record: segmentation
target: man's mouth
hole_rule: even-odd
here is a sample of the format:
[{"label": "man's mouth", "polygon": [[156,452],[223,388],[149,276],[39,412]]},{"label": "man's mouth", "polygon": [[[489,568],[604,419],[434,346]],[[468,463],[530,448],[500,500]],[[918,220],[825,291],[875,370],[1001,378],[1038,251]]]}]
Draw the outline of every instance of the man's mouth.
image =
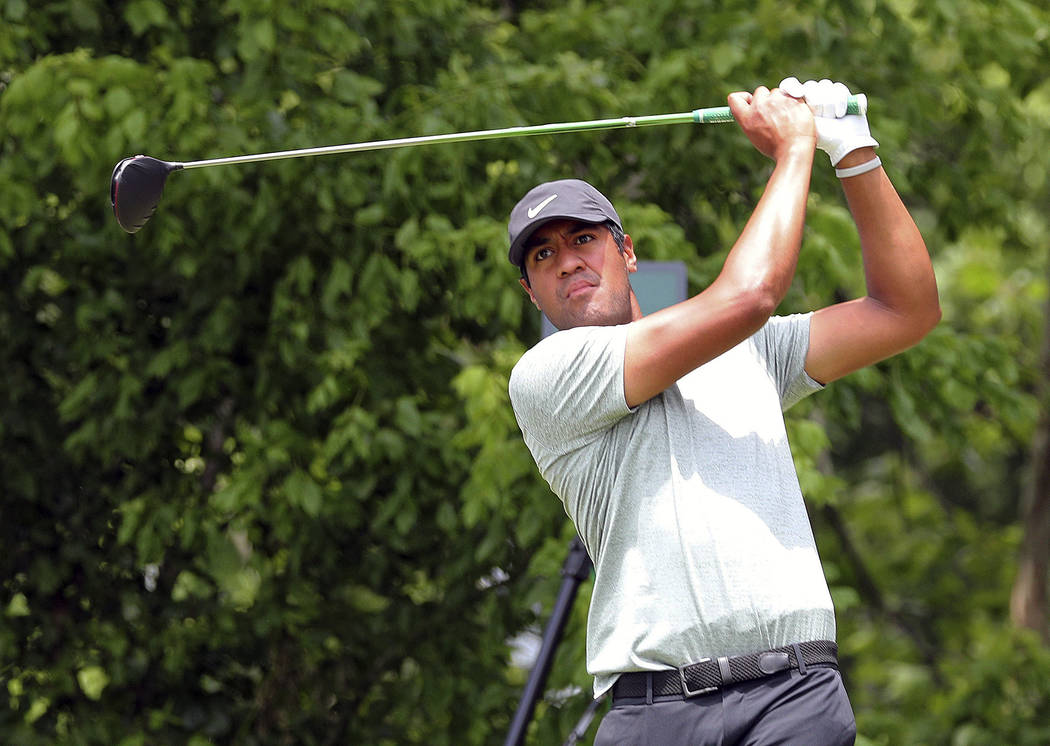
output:
[{"label": "man's mouth", "polygon": [[576,280],[569,285],[566,290],[565,297],[569,299],[593,289],[597,286],[593,283],[585,280]]}]

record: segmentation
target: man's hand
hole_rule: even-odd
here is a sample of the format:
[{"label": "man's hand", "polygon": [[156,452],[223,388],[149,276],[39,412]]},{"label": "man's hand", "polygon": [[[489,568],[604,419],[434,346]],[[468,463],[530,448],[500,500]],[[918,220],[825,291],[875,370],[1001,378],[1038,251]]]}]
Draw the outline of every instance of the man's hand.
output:
[{"label": "man's hand", "polygon": [[816,118],[817,147],[828,154],[834,167],[849,153],[863,147],[878,147],[878,142],[872,138],[865,115],[846,115],[847,102],[850,92],[844,84],[825,79],[819,81],[811,80],[801,83],[794,76],[781,81],[780,89],[789,96],[804,100],[812,110]]},{"label": "man's hand", "polygon": [[801,146],[811,150],[816,146],[817,136],[813,115],[808,107],[777,89],[771,91],[764,86],[757,89],[753,93],[736,92],[729,95],[728,103],[735,119],[754,146],[765,155],[777,161],[793,147]]}]

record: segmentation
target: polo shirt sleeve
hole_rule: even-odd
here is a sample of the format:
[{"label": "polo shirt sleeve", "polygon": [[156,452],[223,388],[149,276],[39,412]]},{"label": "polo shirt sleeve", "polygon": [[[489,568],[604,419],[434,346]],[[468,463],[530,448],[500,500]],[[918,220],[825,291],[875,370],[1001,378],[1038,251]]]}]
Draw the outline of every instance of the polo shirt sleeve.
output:
[{"label": "polo shirt sleeve", "polygon": [[764,360],[768,371],[774,380],[780,395],[782,409],[786,410],[802,399],[824,388],[824,385],[811,378],[805,371],[805,363],[809,348],[811,313],[772,317],[752,339],[758,353]]},{"label": "polo shirt sleeve", "polygon": [[551,455],[567,453],[592,442],[619,420],[633,411],[626,403],[623,386],[627,326],[581,327],[554,333],[532,348],[519,360],[510,377],[509,392],[515,416],[528,444],[535,456],[538,449]]}]

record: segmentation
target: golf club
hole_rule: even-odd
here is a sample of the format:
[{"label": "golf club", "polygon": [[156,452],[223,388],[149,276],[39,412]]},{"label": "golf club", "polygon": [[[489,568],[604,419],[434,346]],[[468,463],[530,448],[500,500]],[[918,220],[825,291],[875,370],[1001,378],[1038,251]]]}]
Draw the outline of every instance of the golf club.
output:
[{"label": "golf club", "polygon": [[[111,203],[118,223],[127,233],[134,233],[141,229],[156,210],[169,174],[174,171],[215,166],[343,153],[368,151],[442,143],[451,143],[526,136],[687,123],[702,124],[731,122],[733,118],[728,105],[680,113],[571,122],[395,139],[182,162],[169,162],[143,155],[138,155],[121,160],[114,168],[111,179]],[[847,114],[866,114],[867,100],[863,93],[849,97]]]}]

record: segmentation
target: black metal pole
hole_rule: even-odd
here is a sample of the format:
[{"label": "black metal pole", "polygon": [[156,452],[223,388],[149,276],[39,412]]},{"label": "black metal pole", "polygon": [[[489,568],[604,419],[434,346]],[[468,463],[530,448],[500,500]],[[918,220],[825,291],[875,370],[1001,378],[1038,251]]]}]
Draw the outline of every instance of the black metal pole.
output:
[{"label": "black metal pole", "polygon": [[563,580],[550,618],[544,631],[540,650],[524,690],[505,742],[503,746],[521,746],[538,699],[542,691],[553,660],[554,653],[560,641],[580,583],[590,575],[592,563],[579,537],[574,537],[569,546],[569,553],[562,567]]}]

